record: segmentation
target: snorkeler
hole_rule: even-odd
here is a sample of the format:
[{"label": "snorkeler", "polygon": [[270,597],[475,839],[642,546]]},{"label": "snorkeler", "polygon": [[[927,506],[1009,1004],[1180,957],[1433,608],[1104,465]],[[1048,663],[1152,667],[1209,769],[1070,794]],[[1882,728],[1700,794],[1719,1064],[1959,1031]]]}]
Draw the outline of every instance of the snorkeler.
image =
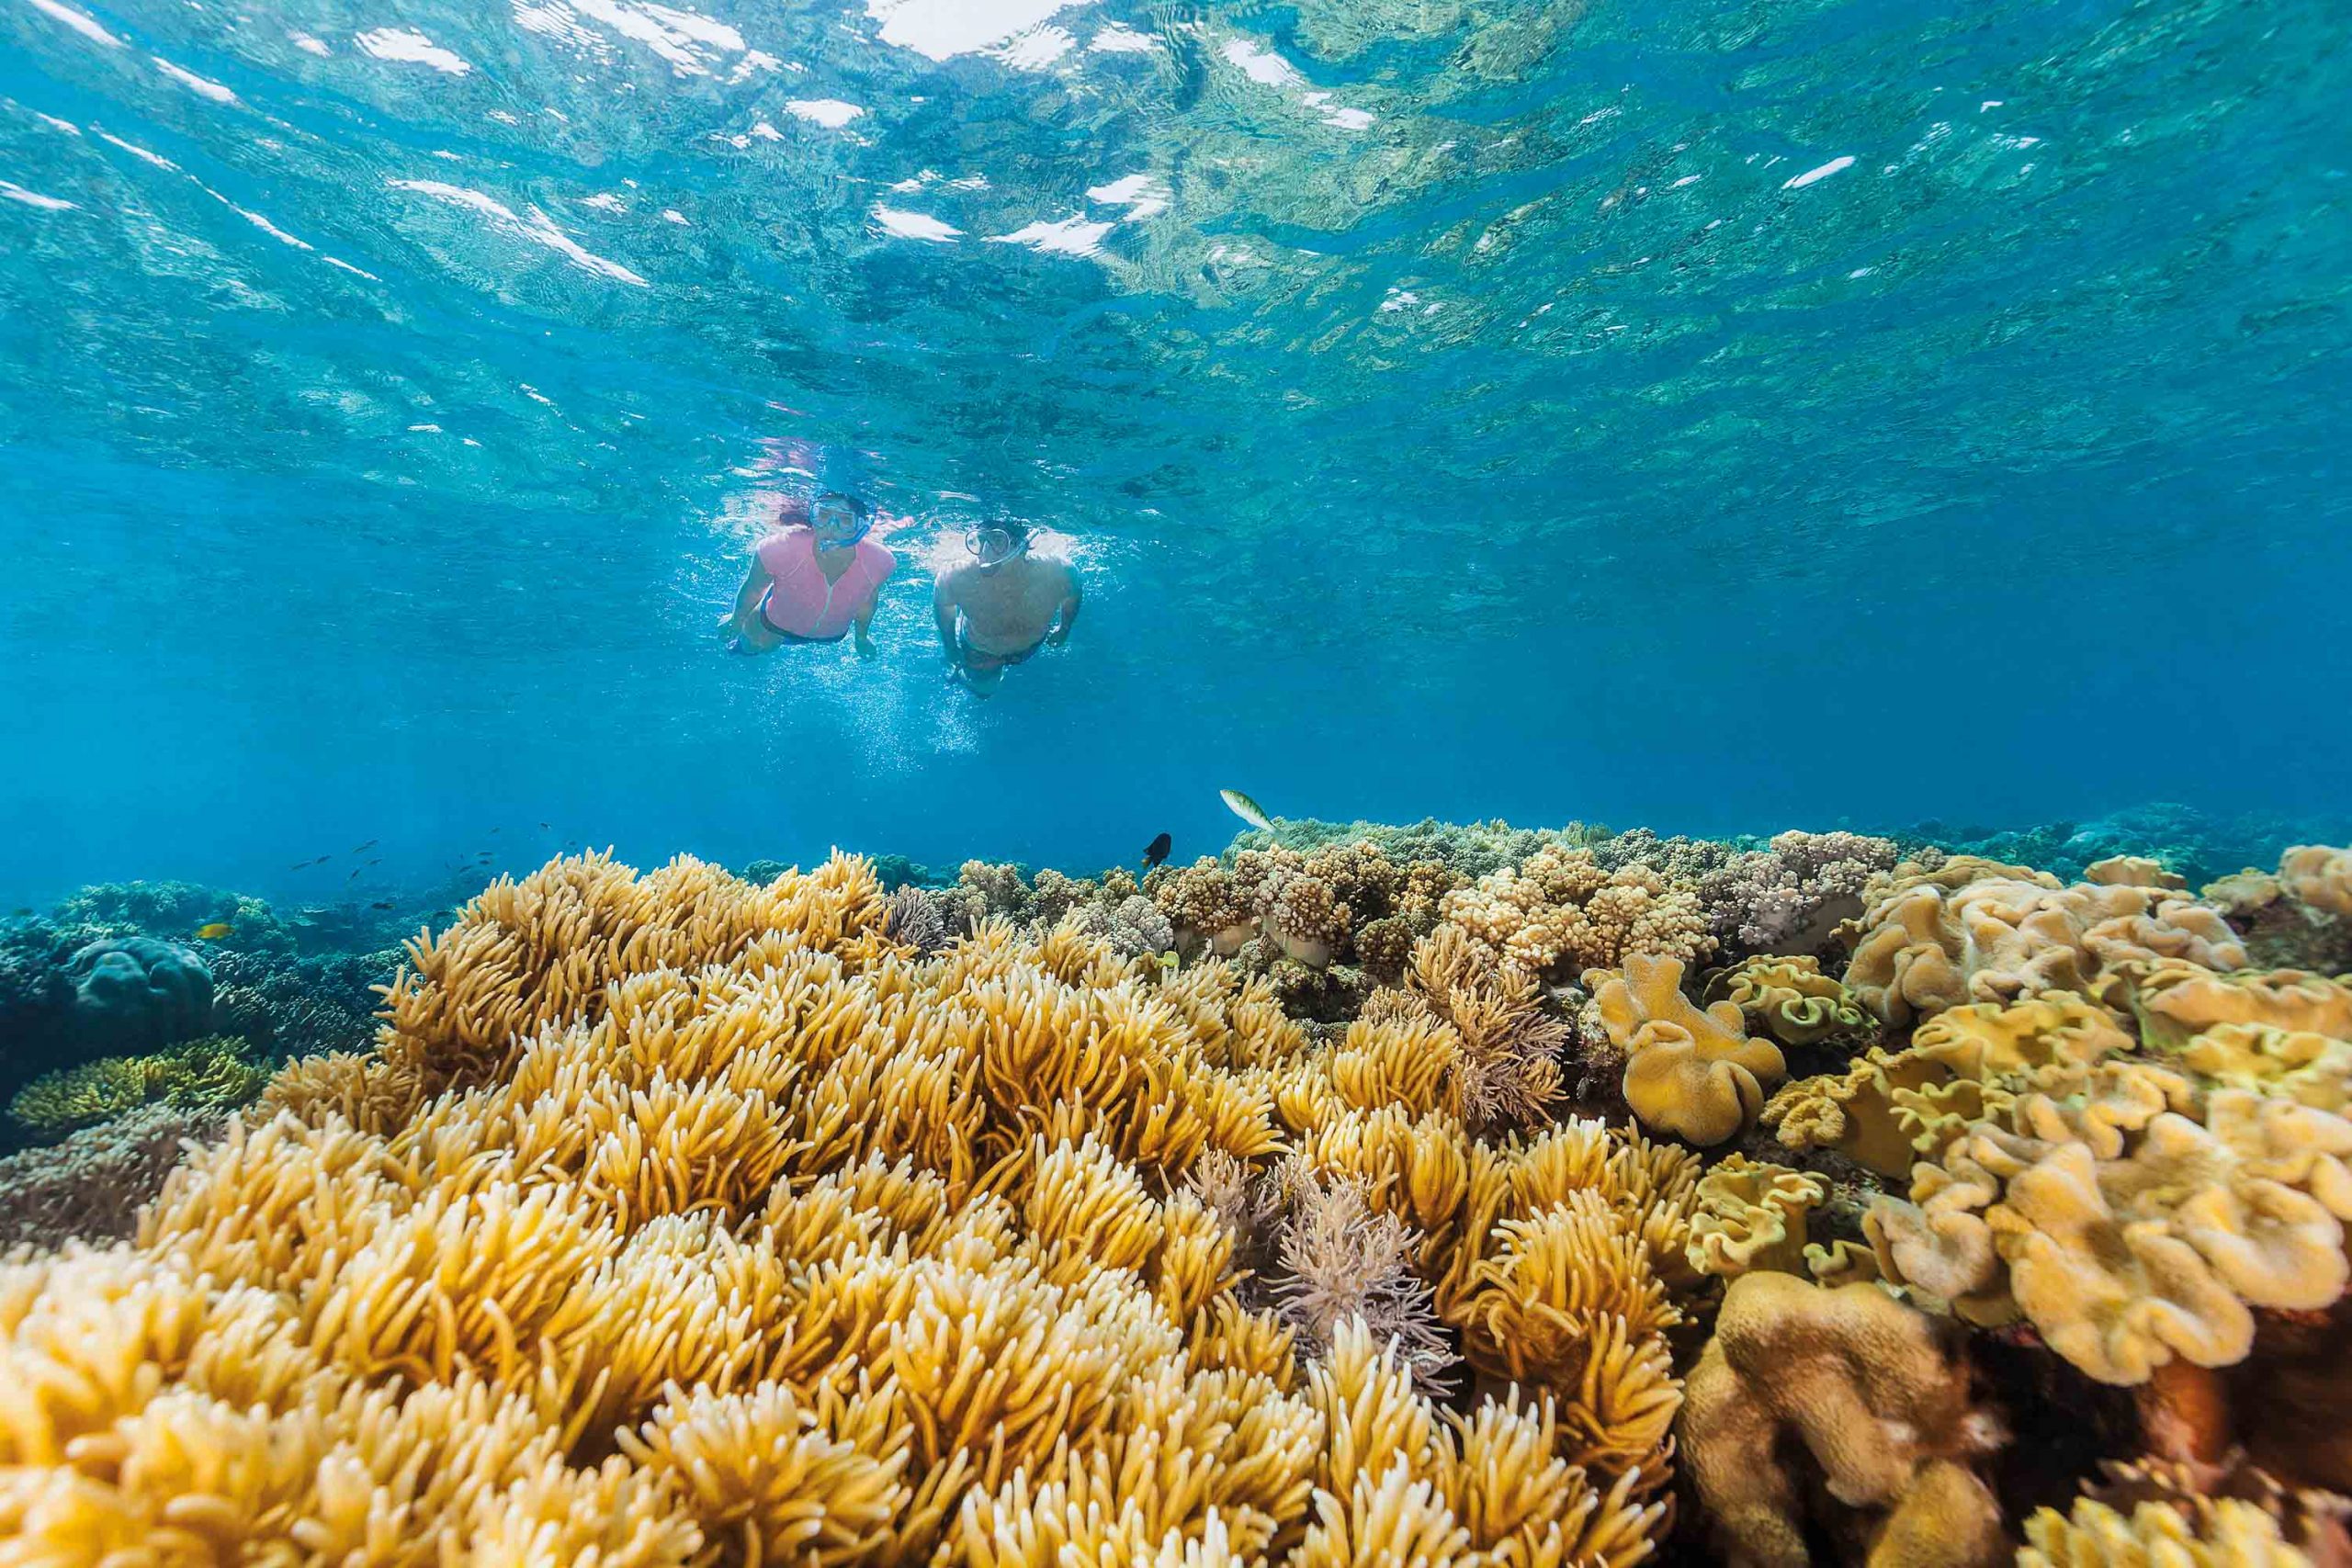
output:
[{"label": "snorkeler", "polygon": [[760,540],[733,609],[718,624],[731,652],[756,656],[788,643],[836,642],[854,628],[856,651],[866,657],[876,652],[869,630],[880,586],[895,570],[896,558],[888,548],[865,536],[872,525],[871,508],[861,499],[830,491],[807,506],[786,500],[778,515],[781,530]]},{"label": "snorkeler", "polygon": [[984,696],[1001,681],[1005,670],[1026,660],[1046,643],[1065,644],[1082,602],[1078,576],[1067,562],[1030,555],[1028,525],[1015,518],[969,529],[965,541],[972,558],[940,573],[933,598],[935,626],[954,677]]}]

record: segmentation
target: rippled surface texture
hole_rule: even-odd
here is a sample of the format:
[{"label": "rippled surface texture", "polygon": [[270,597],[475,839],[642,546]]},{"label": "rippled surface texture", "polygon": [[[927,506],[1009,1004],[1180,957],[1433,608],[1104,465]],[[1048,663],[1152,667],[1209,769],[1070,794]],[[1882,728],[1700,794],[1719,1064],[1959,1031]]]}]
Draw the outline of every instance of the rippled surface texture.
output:
[{"label": "rippled surface texture", "polygon": [[[0,0],[0,483],[9,880],[248,872],[351,831],[426,852],[502,822],[634,851],[806,856],[827,844],[1100,863],[1172,827],[1186,855],[1222,837],[1221,784],[1294,814],[1604,818],[1693,830],[2075,813],[2154,797],[2299,811],[2337,807],[2351,751],[2344,615],[2352,13],[2340,4],[1531,3],[1364,0],[1151,7],[1007,0],[408,3]],[[779,452],[835,447],[900,520],[874,665],[828,648],[729,660],[711,638]],[[1091,595],[1076,637],[982,704],[941,683],[920,558],[975,512],[1018,507],[1069,538]]]}]

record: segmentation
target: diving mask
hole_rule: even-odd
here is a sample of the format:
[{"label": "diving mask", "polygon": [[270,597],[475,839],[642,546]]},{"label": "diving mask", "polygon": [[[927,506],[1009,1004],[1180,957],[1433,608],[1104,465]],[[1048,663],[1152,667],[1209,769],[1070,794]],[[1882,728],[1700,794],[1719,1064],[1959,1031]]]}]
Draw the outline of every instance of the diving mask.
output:
[{"label": "diving mask", "polygon": [[965,539],[967,550],[982,567],[1000,565],[1019,552],[1020,542],[1012,530],[1000,525],[977,525],[967,530]]},{"label": "diving mask", "polygon": [[838,495],[825,495],[818,498],[809,507],[810,525],[818,534],[842,545],[853,544],[862,539],[871,527],[871,517],[847,498]]}]

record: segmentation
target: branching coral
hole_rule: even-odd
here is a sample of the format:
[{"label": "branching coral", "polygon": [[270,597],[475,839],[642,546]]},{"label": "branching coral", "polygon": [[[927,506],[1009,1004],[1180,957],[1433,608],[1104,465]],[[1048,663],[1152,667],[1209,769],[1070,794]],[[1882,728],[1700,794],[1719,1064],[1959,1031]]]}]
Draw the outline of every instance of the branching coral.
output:
[{"label": "branching coral", "polygon": [[1873,881],[1845,980],[1855,996],[1883,1020],[1896,1026],[1960,1004],[2014,1000],[2052,990],[2072,991],[2105,1002],[2114,1000],[2113,972],[2126,963],[2178,957],[2212,969],[2233,969],[2245,963],[2246,951],[2216,909],[2173,890],[2084,883],[2063,888],[2048,876],[1960,856],[1930,873],[1906,866]]},{"label": "branching coral", "polygon": [[[927,962],[885,935],[888,906],[869,869],[845,859],[755,888],[688,861],[643,877],[594,856],[492,887],[448,931],[418,943],[376,1054],[298,1064],[274,1086],[269,1116],[229,1132],[172,1175],[133,1247],[0,1264],[0,1530],[27,1560],[636,1563],[1032,1564],[1112,1561],[1355,1562],[1426,1545],[1448,1563],[1630,1565],[1651,1550],[1678,1390],[1662,1334],[1675,1314],[1655,1259],[1685,1245],[1691,1161],[1586,1123],[1521,1147],[1481,1145],[1442,1111],[1351,1107],[1262,987],[1212,964],[1169,977],[1069,927],[1023,934],[992,920]],[[1481,1367],[1518,1366],[1553,1399],[1442,1416],[1415,1389],[1406,1348],[1317,1314],[1318,1357],[1302,1371],[1283,1322],[1243,1300],[1238,1237],[1219,1215],[1282,1150],[1276,1095],[1313,1114],[1295,1140],[1297,1169],[1394,1230],[1384,1267],[1418,1277]]]},{"label": "branching coral", "polygon": [[1769,1090],[1785,1073],[1784,1058],[1771,1042],[1748,1039],[1738,1008],[1726,1000],[1702,1011],[1680,993],[1681,962],[1635,953],[1619,973],[1590,972],[1585,976],[1610,1037],[1627,1055],[1623,1087],[1627,1103],[1645,1124],[1704,1145],[1723,1143],[1754,1122]]},{"label": "branching coral", "polygon": [[1671,884],[1646,865],[1635,862],[1613,871],[1603,869],[1589,850],[1544,849],[1515,870],[1488,874],[1473,886],[1445,895],[1441,916],[1510,963],[1536,976],[1615,964],[1634,953],[1694,961],[1714,951],[1704,908],[1691,887]]},{"label": "branching coral", "polygon": [[0,1158],[0,1252],[23,1241],[55,1248],[70,1238],[96,1243],[130,1237],[139,1207],[155,1198],[169,1169],[181,1159],[184,1143],[206,1141],[218,1134],[226,1116],[222,1111],[159,1104],[137,1110],[74,1134],[55,1145]]},{"label": "branching coral", "polygon": [[1862,913],[1862,892],[1871,876],[1896,865],[1896,848],[1893,840],[1840,831],[1823,834],[1792,831],[1774,835],[1766,850],[1741,854],[1700,878],[1698,892],[1711,912],[1715,934],[1727,946],[1761,954],[1813,954],[1826,947],[1838,924]]},{"label": "branching coral", "polygon": [[1819,1522],[1860,1537],[1872,1562],[1962,1567],[2002,1562],[2008,1552],[1996,1502],[1970,1466],[2006,1439],[1999,1420],[1976,1404],[1968,1371],[1927,1317],[1865,1282],[1829,1291],[1786,1274],[1757,1272],[1736,1279],[1726,1292],[1714,1333],[1689,1380],[1681,1428],[1687,1466],[1730,1561],[1746,1568],[1803,1568],[1813,1560],[1806,1543],[1808,1481],[1816,1474],[1839,1516]]}]

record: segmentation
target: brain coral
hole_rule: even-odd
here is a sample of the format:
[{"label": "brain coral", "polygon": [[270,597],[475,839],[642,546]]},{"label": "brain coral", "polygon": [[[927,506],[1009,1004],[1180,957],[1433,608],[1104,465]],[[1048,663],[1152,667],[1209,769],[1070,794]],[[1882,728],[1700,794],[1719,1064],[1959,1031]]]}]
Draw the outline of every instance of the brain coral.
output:
[{"label": "brain coral", "polygon": [[72,1030],[84,1051],[141,1052],[202,1034],[209,1018],[213,989],[209,969],[195,953],[172,942],[136,936],[95,941],[73,953],[64,971],[74,990]]},{"label": "brain coral", "polygon": [[1702,1011],[1679,992],[1682,965],[1678,959],[1632,953],[1620,972],[1589,971],[1584,977],[1610,1037],[1627,1055],[1622,1088],[1628,1105],[1645,1124],[1704,1145],[1724,1142],[1755,1121],[1767,1090],[1785,1074],[1784,1060],[1775,1044],[1747,1037],[1739,1010],[1726,1000]]},{"label": "brain coral", "polygon": [[1936,1322],[1864,1282],[1829,1291],[1784,1273],[1745,1273],[1728,1286],[1713,1337],[1689,1379],[1681,1429],[1688,1467],[1728,1559],[1741,1568],[1804,1568],[1813,1562],[1805,1523],[1815,1505],[1835,1511],[1820,1524],[1863,1537],[1853,1555],[1877,1564],[1988,1568],[2009,1555],[1996,1501],[1970,1466],[2005,1440],[1999,1419],[1976,1406],[1966,1365],[1939,1334]]},{"label": "brain coral", "polygon": [[[769,1562],[995,1568],[1060,1562],[1632,1564],[1661,1530],[1678,1385],[1662,1327],[1676,1315],[1656,1260],[1686,1244],[1690,1159],[1587,1123],[1498,1149],[1437,1109],[1407,1110],[1417,1077],[1341,1092],[1331,1066],[1252,984],[1213,964],[1169,978],[1080,931],[1019,931],[992,919],[930,959],[888,937],[888,906],[869,867],[845,858],[755,887],[689,860],[644,875],[594,856],[494,886],[412,953],[375,1052],[289,1066],[267,1106],[174,1173],[132,1246],[0,1261],[0,1551],[28,1562],[693,1564]],[[1283,1320],[1245,1291],[1235,1233],[1183,1181],[1213,1158],[1261,1170],[1285,1151],[1277,1095],[1306,1118],[1289,1152],[1412,1232],[1396,1237],[1474,1363],[1518,1365],[1535,1393],[1442,1413],[1358,1321],[1332,1323],[1327,1352],[1303,1365]]]},{"label": "brain coral", "polygon": [[2012,869],[1961,859],[1932,874],[1909,874],[1875,882],[1844,980],[1860,1001],[1884,1021],[1895,1025],[1969,1002],[2001,1002],[2058,989],[2109,1000],[2111,972],[2126,962],[2177,956],[2211,969],[2234,969],[2245,962],[2245,950],[2218,910],[2174,890],[2086,883],[2062,888],[2039,873],[2024,878],[1996,874]]}]

